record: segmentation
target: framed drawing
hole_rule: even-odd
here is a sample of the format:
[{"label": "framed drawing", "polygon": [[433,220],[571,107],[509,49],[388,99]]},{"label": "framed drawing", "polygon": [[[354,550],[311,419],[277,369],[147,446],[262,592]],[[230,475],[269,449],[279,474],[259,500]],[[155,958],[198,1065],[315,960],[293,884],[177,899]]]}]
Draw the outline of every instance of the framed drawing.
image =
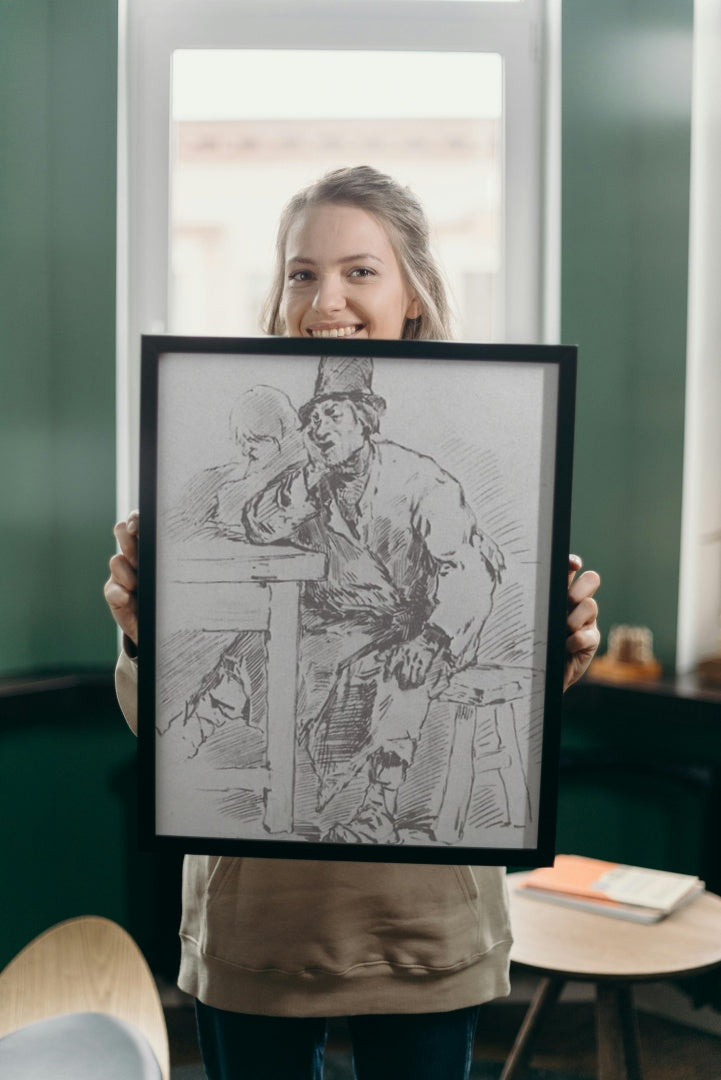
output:
[{"label": "framed drawing", "polygon": [[372,341],[145,337],[142,356],[139,706],[142,840],[147,845],[213,854],[490,864],[541,865],[553,859],[563,676],[576,355],[574,348]]}]

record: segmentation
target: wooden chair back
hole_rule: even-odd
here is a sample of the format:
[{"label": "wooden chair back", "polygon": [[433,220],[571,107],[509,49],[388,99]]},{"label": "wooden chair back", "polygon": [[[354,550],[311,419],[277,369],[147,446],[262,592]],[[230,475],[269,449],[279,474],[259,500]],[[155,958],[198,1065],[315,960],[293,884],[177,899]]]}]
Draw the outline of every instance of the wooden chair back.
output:
[{"label": "wooden chair back", "polygon": [[154,979],[141,951],[127,932],[111,920],[95,916],[83,916],[57,924],[34,939],[0,972],[0,1037],[36,1021],[75,1012],[98,1012],[118,1018],[132,1025],[144,1035],[156,1056],[164,1080],[169,1080],[170,1071],[167,1029],[162,1006]]}]

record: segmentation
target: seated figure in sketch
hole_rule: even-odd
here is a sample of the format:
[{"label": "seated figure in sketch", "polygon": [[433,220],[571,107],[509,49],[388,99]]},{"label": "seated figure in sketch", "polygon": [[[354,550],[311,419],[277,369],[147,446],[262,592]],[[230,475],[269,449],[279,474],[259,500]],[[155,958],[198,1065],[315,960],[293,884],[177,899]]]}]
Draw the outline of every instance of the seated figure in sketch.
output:
[{"label": "seated figure in sketch", "polygon": [[377,436],[385,402],[372,391],[372,360],[322,357],[313,397],[298,410],[311,461],[289,468],[247,503],[244,513],[245,532],[251,543],[290,542],[328,556],[327,578],[304,586],[299,657],[297,721],[300,741],[307,749],[318,778],[318,807],[323,810],[362,773],[362,796],[349,817],[335,821],[323,839],[397,842],[397,796],[415,751],[430,706],[454,673],[473,662],[505,560],[496,544],[480,532],[459,483],[433,459]]},{"label": "seated figure in sketch", "polygon": [[168,532],[171,539],[194,540],[204,536],[230,535],[239,539],[238,524],[244,503],[259,487],[281,473],[286,468],[304,459],[305,452],[296,411],[286,394],[274,387],[260,384],[247,389],[239,398],[229,413],[229,432],[233,453],[232,460],[201,470],[189,481],[168,519]]},{"label": "seated figure in sketch", "polygon": [[[250,388],[237,400],[230,414],[230,434],[237,453],[236,460],[205,469],[191,480],[172,514],[168,534],[178,542],[225,536],[240,540],[245,539],[240,521],[243,505],[254,492],[290,467],[308,460],[297,413],[286,394],[276,388],[260,384]],[[248,631],[235,635],[209,635],[199,631],[181,631],[161,650],[169,665],[161,684],[164,692],[160,707],[160,732],[181,731],[186,756],[194,756],[210,736],[232,723],[261,729],[265,721],[265,643],[259,631]],[[197,672],[199,663],[207,672],[201,680],[190,681],[189,673]]]}]

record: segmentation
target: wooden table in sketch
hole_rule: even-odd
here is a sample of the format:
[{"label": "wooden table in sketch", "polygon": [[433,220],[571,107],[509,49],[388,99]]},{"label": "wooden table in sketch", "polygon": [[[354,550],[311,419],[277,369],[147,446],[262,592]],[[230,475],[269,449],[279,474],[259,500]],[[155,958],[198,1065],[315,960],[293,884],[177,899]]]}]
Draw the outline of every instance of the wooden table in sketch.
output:
[{"label": "wooden table in sketch", "polygon": [[[162,611],[158,612],[158,637],[183,629],[240,632],[246,630],[266,631],[268,680],[267,721],[267,768],[223,769],[224,776],[238,786],[265,792],[264,825],[270,833],[285,833],[293,830],[293,807],[295,760],[295,725],[288,720],[295,717],[297,660],[300,625],[299,606],[302,583],[325,578],[326,556],[287,545],[259,546],[222,539],[178,545],[158,562],[164,567]],[[207,771],[205,780],[212,785],[214,777]]]},{"label": "wooden table in sketch", "polygon": [[721,966],[721,898],[708,891],[656,924],[643,924],[600,915],[526,897],[516,886],[525,874],[508,875],[514,943],[510,959],[543,976],[502,1073],[501,1080],[521,1080],[532,1053],[534,1039],[542,1021],[557,1000],[566,981],[594,982],[597,996],[596,1014],[599,1080],[642,1080],[636,1022],[631,995],[633,984],[695,975]]}]

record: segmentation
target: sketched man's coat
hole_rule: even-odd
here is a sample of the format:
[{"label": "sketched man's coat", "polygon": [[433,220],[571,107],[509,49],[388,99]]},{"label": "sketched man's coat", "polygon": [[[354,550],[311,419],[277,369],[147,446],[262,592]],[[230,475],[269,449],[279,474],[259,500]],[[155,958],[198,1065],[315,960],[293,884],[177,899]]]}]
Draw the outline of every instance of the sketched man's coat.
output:
[{"label": "sketched man's coat", "polygon": [[482,536],[458,482],[430,458],[386,440],[371,443],[368,465],[352,521],[337,495],[344,485],[326,476],[311,492],[307,488],[303,469],[293,468],[284,473],[247,504],[244,519],[249,539],[257,544],[288,540],[328,555],[328,580],[306,585],[305,604],[331,619],[335,617],[376,619],[404,614],[419,631],[427,621],[446,635],[455,665],[462,666],[474,659],[482,626],[490,607],[490,596],[503,563],[497,548]]},{"label": "sketched man's coat", "polygon": [[[299,699],[299,723],[313,726],[340,677],[347,682],[354,656],[377,647],[385,650],[430,628],[442,637],[447,670],[458,669],[474,661],[482,628],[491,607],[493,590],[502,565],[500,553],[480,533],[458,482],[432,459],[388,441],[368,442],[363,458],[346,474],[328,473],[309,491],[304,469],[289,469],[247,504],[244,519],[248,537],[257,544],[286,540],[327,555],[327,579],[305,585]],[[402,760],[409,761],[428,707],[428,689],[401,691],[385,679],[381,696],[378,674],[375,702],[384,699],[383,708],[359,709],[350,735],[348,689],[342,703],[344,737],[333,739],[333,715],[325,711],[323,733],[311,727],[309,747],[328,795],[358,770],[374,749],[391,746]],[[313,747],[321,747],[325,738],[331,750],[321,755]],[[360,679],[368,681],[368,672],[357,669]]]}]

